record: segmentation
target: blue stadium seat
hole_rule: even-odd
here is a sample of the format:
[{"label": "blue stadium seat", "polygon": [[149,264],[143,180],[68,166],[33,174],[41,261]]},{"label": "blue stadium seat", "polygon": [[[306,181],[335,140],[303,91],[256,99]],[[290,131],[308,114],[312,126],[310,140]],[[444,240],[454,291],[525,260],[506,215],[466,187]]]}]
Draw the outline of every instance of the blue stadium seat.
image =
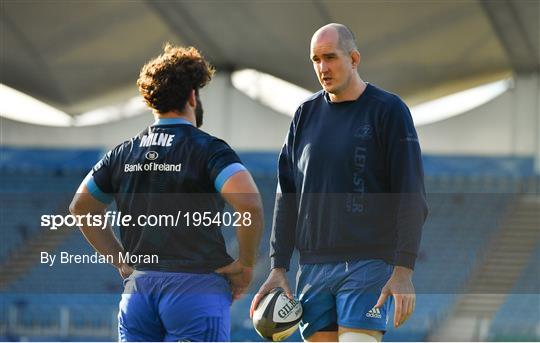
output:
[{"label": "blue stadium seat", "polygon": [[536,341],[540,340],[540,271],[539,267],[540,255],[540,242],[515,285],[503,304],[495,315],[491,323],[489,340],[494,341],[508,341],[512,340],[527,341]]}]

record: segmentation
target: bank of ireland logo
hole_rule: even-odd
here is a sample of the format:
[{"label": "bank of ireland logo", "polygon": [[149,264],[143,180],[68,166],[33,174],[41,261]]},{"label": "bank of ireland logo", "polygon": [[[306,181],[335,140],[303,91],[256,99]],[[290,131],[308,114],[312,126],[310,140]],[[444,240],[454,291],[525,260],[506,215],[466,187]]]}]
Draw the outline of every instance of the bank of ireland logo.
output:
[{"label": "bank of ireland logo", "polygon": [[145,154],[145,158],[148,160],[152,161],[156,160],[159,156],[159,154],[155,151],[149,151]]},{"label": "bank of ireland logo", "polygon": [[359,138],[363,140],[367,140],[372,138],[373,132],[372,127],[369,125],[363,125],[358,128],[357,128],[355,132],[354,137]]}]

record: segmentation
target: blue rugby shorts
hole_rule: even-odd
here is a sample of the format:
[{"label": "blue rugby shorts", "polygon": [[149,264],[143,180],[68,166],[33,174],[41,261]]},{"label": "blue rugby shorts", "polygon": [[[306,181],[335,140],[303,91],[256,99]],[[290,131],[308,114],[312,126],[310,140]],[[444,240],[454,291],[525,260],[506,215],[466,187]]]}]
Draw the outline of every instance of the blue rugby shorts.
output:
[{"label": "blue rugby shorts", "polygon": [[124,280],[124,290],[119,306],[119,341],[230,341],[230,308],[232,301],[232,294],[227,278],[215,273],[202,274],[148,271],[136,271]]},{"label": "blue rugby shorts", "polygon": [[374,308],[384,286],[392,274],[393,266],[382,260],[363,260],[346,262],[318,264],[301,264],[298,271],[296,293],[303,307],[303,318],[300,324],[300,329],[303,339],[307,338],[330,325],[336,324],[344,327],[371,330],[386,331],[392,300],[391,296],[379,310]]}]

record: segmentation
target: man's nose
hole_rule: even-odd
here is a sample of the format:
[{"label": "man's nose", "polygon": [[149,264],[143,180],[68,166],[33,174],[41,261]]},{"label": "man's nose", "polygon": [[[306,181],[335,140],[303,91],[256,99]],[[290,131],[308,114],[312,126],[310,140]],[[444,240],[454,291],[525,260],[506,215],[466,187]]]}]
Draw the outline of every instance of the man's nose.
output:
[{"label": "man's nose", "polygon": [[328,66],[326,62],[322,61],[321,62],[319,66],[319,69],[321,73],[324,73],[328,71]]},{"label": "man's nose", "polygon": [[327,72],[328,70],[328,65],[326,63],[322,62],[317,66],[319,70],[319,74],[323,74]]}]

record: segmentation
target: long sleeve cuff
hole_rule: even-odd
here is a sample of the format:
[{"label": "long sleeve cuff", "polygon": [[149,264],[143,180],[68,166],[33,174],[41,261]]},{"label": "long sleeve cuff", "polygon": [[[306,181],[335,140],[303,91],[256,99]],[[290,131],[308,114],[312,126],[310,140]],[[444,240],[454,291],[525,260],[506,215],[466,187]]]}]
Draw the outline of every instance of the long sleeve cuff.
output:
[{"label": "long sleeve cuff", "polygon": [[404,252],[397,252],[395,259],[395,265],[400,266],[406,267],[412,270],[414,270],[415,263],[417,255],[412,253]]},{"label": "long sleeve cuff", "polygon": [[278,268],[285,268],[287,272],[288,270],[289,272],[290,263],[290,259],[275,257],[271,257],[271,269]]}]

